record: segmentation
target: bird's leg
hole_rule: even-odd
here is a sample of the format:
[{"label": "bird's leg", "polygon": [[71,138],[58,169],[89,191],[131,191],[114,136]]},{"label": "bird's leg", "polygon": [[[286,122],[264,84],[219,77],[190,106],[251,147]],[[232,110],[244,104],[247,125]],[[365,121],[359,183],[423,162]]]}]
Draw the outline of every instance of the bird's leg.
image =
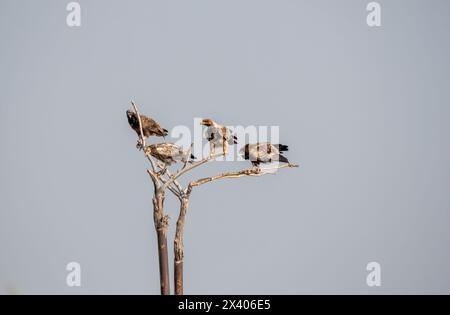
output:
[{"label": "bird's leg", "polygon": [[223,141],[223,151],[225,157],[228,153],[228,142],[225,138],[224,136]]},{"label": "bird's leg", "polygon": [[214,155],[215,153],[215,144],[211,142],[210,143],[210,156]]},{"label": "bird's leg", "polygon": [[143,141],[140,137],[137,142],[136,147],[138,150],[142,150],[143,148]]}]

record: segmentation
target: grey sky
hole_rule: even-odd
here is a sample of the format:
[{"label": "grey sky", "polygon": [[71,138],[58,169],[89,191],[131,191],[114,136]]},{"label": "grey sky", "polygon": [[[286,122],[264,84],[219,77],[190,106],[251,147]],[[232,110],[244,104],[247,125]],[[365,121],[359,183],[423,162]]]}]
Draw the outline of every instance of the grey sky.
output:
[{"label": "grey sky", "polygon": [[[127,1],[81,0],[82,26],[76,29],[66,26],[66,1],[0,1],[0,143],[0,292],[41,293],[122,293],[159,294],[155,233],[151,205],[152,189],[142,154],[135,150],[136,136],[128,127],[125,112],[133,98],[143,113],[152,116],[168,129],[181,124],[193,127],[193,117],[210,117],[229,125],[279,125],[281,142],[289,145],[288,159],[301,164],[301,169],[283,170],[274,176],[222,181],[205,185],[194,191],[186,224],[185,293],[196,294],[406,293],[450,293],[449,218],[450,52],[450,3],[444,0],[424,1],[379,1],[382,7],[382,27],[370,29],[366,23],[366,0],[268,1]],[[366,284],[366,264],[372,260],[382,263],[382,287],[370,289]],[[67,288],[65,265],[72,260],[82,265],[82,287]],[[247,166],[245,162],[211,164],[195,172],[192,178]],[[165,208],[172,217],[170,235],[172,240],[179,203],[170,195]]]}]

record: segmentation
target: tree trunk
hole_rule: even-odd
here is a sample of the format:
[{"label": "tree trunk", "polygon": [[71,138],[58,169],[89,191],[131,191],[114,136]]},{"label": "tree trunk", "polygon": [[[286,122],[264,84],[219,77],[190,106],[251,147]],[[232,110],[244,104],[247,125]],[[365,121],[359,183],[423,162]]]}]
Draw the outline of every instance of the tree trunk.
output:
[{"label": "tree trunk", "polygon": [[183,270],[184,250],[183,241],[184,231],[185,217],[187,213],[189,200],[188,197],[182,197],[181,202],[179,218],[178,218],[175,237],[174,244],[174,252],[175,256],[174,261],[174,277],[175,295],[183,295]]},{"label": "tree trunk", "polygon": [[155,228],[157,233],[158,245],[159,264],[160,276],[160,281],[161,295],[170,295],[169,272],[168,254],[167,241],[168,217],[164,213],[164,192],[156,191],[153,199],[154,211],[154,220]]}]

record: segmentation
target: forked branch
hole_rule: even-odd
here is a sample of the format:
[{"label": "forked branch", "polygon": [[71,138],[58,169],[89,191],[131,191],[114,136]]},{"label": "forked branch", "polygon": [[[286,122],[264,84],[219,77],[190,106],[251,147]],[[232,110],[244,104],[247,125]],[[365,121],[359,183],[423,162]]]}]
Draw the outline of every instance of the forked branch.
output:
[{"label": "forked branch", "polygon": [[207,157],[199,161],[191,163],[190,165],[186,164],[174,174],[172,176],[171,175],[169,180],[165,183],[164,187],[165,187],[169,186],[172,182],[176,181],[179,177],[195,168],[200,166],[214,159],[223,155],[225,155],[222,153],[218,153],[220,154],[214,154]]}]

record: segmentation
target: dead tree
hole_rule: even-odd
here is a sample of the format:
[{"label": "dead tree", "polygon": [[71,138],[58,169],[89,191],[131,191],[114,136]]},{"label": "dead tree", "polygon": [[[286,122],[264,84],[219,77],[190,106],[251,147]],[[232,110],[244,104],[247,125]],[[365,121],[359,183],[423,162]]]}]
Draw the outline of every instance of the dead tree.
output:
[{"label": "dead tree", "polygon": [[240,171],[223,173],[213,176],[198,179],[190,182],[186,187],[182,187],[178,180],[183,175],[198,167],[216,159],[217,157],[224,156],[224,153],[212,154],[201,160],[190,163],[186,161],[182,165],[174,174],[169,170],[166,165],[154,159],[145,149],[145,139],[143,134],[142,125],[139,112],[136,105],[132,102],[136,114],[139,120],[140,132],[140,137],[139,141],[144,149],[144,153],[151,166],[147,171],[153,183],[154,188],[153,205],[153,211],[154,223],[157,234],[161,294],[166,295],[170,294],[168,253],[167,242],[167,234],[169,223],[169,217],[165,214],[164,209],[165,192],[168,190],[180,200],[180,209],[176,227],[176,231],[174,241],[174,291],[176,295],[183,295],[183,278],[184,244],[183,246],[185,219],[189,208],[189,201],[193,188],[216,180],[230,178],[239,178],[247,176],[260,176],[273,173],[273,171],[283,168],[299,167],[294,164],[280,164],[275,167],[262,169],[258,167],[254,167]]}]

